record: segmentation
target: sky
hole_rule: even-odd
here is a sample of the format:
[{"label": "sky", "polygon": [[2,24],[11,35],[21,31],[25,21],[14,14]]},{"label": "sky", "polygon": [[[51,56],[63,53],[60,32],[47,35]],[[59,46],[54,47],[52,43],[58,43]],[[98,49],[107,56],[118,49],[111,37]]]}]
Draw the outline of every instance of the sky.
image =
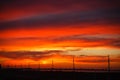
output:
[{"label": "sky", "polygon": [[[0,63],[6,65],[24,65],[30,63],[35,65],[40,63],[44,67],[50,67],[51,61],[52,59],[56,65],[55,67],[72,67],[72,59],[74,55],[75,57],[75,63],[77,68],[106,68],[107,66],[107,56],[110,55],[111,63],[111,68],[114,69],[120,69],[120,21],[120,15],[119,0],[1,0],[0,3]],[[95,66],[95,65],[99,65],[100,66]]]}]

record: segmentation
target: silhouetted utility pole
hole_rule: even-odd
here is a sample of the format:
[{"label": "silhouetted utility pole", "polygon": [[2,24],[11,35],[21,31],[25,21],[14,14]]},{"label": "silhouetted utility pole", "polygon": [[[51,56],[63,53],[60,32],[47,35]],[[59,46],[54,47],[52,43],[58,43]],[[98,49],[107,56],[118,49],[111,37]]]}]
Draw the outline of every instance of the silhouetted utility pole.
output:
[{"label": "silhouetted utility pole", "polygon": [[23,68],[22,63],[20,67],[21,68]]},{"label": "silhouetted utility pole", "polygon": [[39,67],[39,71],[41,67],[40,64],[40,63],[38,65]]},{"label": "silhouetted utility pole", "polygon": [[2,65],[0,63],[0,69],[2,69]]},{"label": "silhouetted utility pole", "polygon": [[75,71],[75,65],[74,58],[74,54],[73,56],[73,71]]},{"label": "silhouetted utility pole", "polygon": [[54,66],[53,60],[52,58],[52,63],[51,68],[52,66],[52,72],[54,68]]},{"label": "silhouetted utility pole", "polygon": [[30,68],[30,63],[28,61],[28,68]]},{"label": "silhouetted utility pole", "polygon": [[17,68],[17,65],[15,63],[14,68]]},{"label": "silhouetted utility pole", "polygon": [[108,70],[110,73],[110,56],[108,54]]}]

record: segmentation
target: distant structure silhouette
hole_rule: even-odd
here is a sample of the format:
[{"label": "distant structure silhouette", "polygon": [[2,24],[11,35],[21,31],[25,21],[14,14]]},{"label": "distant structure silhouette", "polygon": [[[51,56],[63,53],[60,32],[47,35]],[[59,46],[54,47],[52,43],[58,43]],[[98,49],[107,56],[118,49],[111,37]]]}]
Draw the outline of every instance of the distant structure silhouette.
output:
[{"label": "distant structure silhouette", "polygon": [[[37,65],[37,71],[38,70],[41,71],[70,71],[74,72],[81,71],[86,71],[84,70],[89,71],[96,71],[94,70],[99,71],[104,71],[108,72],[112,71],[110,72],[114,71],[111,69],[110,59],[110,55],[108,55],[104,56],[106,61],[106,65],[104,69],[91,68],[87,67],[89,68],[79,68],[77,63],[76,62],[77,58],[78,60],[77,56],[71,55],[71,62],[70,66],[71,64],[70,68],[63,67],[61,68],[57,68],[56,65],[57,65],[55,61],[56,60],[52,58],[50,61],[50,64],[48,68],[44,67],[46,68],[43,67],[41,62],[40,61]],[[36,70],[36,69],[33,68],[36,68],[36,67],[32,67],[35,65],[31,62],[26,62],[28,63],[24,65],[20,64],[22,65],[19,64],[19,65],[14,64],[14,65],[7,64],[5,65],[1,63],[0,65],[0,69],[5,69],[3,68],[10,69],[21,69],[19,68],[27,70],[33,69],[32,70]],[[79,55],[82,56],[86,56],[84,55]]]},{"label": "distant structure silhouette", "polygon": [[41,64],[39,62],[38,67],[40,71],[41,68]]},{"label": "distant structure silhouette", "polygon": [[75,71],[75,60],[74,59],[75,57],[73,55],[73,71]]},{"label": "distant structure silhouette", "polygon": [[108,55],[108,72],[110,72],[110,55]]},{"label": "distant structure silhouette", "polygon": [[53,72],[54,67],[53,58],[52,61],[52,65],[51,63],[52,70]]},{"label": "distant structure silhouette", "polygon": [[2,69],[2,65],[0,63],[0,69]]},{"label": "distant structure silhouette", "polygon": [[29,62],[28,63],[28,68],[30,68],[30,66],[31,66]]}]

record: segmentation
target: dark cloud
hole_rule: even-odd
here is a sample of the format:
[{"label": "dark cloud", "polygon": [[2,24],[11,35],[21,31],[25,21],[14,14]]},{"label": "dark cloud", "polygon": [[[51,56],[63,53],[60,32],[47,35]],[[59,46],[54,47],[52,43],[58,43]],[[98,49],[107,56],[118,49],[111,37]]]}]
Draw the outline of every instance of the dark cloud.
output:
[{"label": "dark cloud", "polygon": [[[62,9],[67,8],[71,8],[75,6],[75,5],[79,5],[81,7],[82,4],[82,6],[85,5],[85,6],[81,8],[87,7],[87,8],[92,7],[93,8],[98,7],[96,8],[101,7],[110,7],[110,6],[114,7],[118,6],[119,2],[119,0],[89,0],[91,1],[87,0],[24,0],[18,1],[20,0],[9,0],[11,1],[7,0],[1,0],[1,5],[4,9],[5,6],[10,6],[7,8],[16,8],[17,6],[18,9],[22,9],[21,8],[29,6],[29,7],[32,6],[33,7],[37,5],[48,5],[50,7],[54,7],[59,9],[62,8]],[[44,6],[43,8],[45,8]]]},{"label": "dark cloud", "polygon": [[[75,35],[62,37],[54,38],[53,41],[54,42],[68,41],[82,41],[84,43],[91,43],[91,47],[94,46],[94,47],[97,46],[105,46],[118,47],[119,49],[120,43],[120,35],[115,34],[117,35],[104,35],[106,34],[102,35],[85,35],[81,34],[83,35]],[[93,42],[97,42],[99,44],[96,45],[92,44]],[[88,46],[87,44],[86,46]]]},{"label": "dark cloud", "polygon": [[[82,58],[80,60],[76,60],[76,62],[80,62],[89,63],[107,63],[108,61],[108,56],[87,56],[87,55],[79,58]],[[119,62],[120,60],[120,58],[114,57],[113,57],[109,60],[112,62]],[[86,58],[88,59],[85,59]]]},{"label": "dark cloud", "polygon": [[3,57],[13,59],[18,59],[25,58],[34,59],[38,59],[42,58],[46,56],[46,57],[54,54],[59,54],[65,51],[59,50],[49,50],[47,51],[9,51],[11,52],[0,51],[0,56]]},{"label": "dark cloud", "polygon": [[[43,41],[45,41],[52,44],[58,44],[56,43],[71,41],[71,42],[73,41],[77,41],[81,43],[81,42],[83,43],[91,43],[89,46],[86,44],[86,46],[80,46],[82,47],[91,47],[102,46],[106,46],[111,47],[120,48],[120,35],[118,34],[103,34],[99,35],[101,34],[91,35],[87,35],[84,34],[80,35],[74,35],[59,37],[30,37],[16,38],[7,38],[5,39],[1,38],[0,40],[0,44],[3,45],[9,45],[9,41],[10,43],[12,42],[27,41],[37,42],[39,43],[41,41],[45,42]],[[94,43],[94,42],[98,44],[91,44],[93,43]],[[73,46],[74,45],[70,46],[73,47]],[[68,45],[63,45],[66,46]]]},{"label": "dark cloud", "polygon": [[[46,51],[37,51],[39,52],[35,51],[9,51],[11,52],[0,51],[0,57],[8,59],[17,60],[18,59],[19,60],[26,59],[30,59],[35,61],[45,58],[43,59],[48,58],[49,58],[53,57],[53,59],[56,55],[60,57],[61,59],[62,57],[67,59],[71,61],[73,59],[73,55],[61,54],[62,53],[66,51],[58,50],[48,50]],[[107,63],[108,61],[108,56],[102,56],[96,55],[92,56],[86,55],[81,55],[79,56],[74,56],[75,58],[75,62],[79,62],[90,63]],[[113,62],[119,62],[120,60],[120,58],[118,57],[111,57],[110,61]]]},{"label": "dark cloud", "polygon": [[117,40],[111,41],[109,45],[111,45],[111,46],[120,48],[120,37],[119,40]]},{"label": "dark cloud", "polygon": [[100,60],[79,60],[76,62],[80,62],[89,63],[100,63],[107,62],[107,60],[102,60],[104,59]]},{"label": "dark cloud", "polygon": [[62,26],[69,25],[84,24],[110,24],[108,25],[113,24],[119,24],[120,12],[120,11],[116,10],[96,10],[94,11],[82,11],[72,12],[57,14],[48,14],[40,15],[28,18],[17,20],[5,22],[1,22],[0,25],[0,27],[1,25],[0,30],[8,30],[6,29],[10,30],[9,29],[21,28],[25,29],[26,27],[27,29],[34,28],[46,28],[44,27],[48,26],[47,28],[59,26],[61,27]]},{"label": "dark cloud", "polygon": [[94,35],[88,35],[82,34],[80,35],[74,35],[66,36],[55,38],[52,39],[55,41],[68,41],[75,40],[79,40],[83,41],[81,40],[88,42],[94,42],[98,41],[111,40],[111,39],[114,40],[119,40],[120,39],[120,35],[115,34],[117,35],[105,35],[107,34],[102,35],[98,34]]}]

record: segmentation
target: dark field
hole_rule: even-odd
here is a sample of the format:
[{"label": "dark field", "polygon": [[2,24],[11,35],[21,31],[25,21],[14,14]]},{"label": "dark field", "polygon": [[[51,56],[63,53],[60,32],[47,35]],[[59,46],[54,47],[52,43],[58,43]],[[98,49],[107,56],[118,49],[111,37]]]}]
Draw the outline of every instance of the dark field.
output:
[{"label": "dark field", "polygon": [[108,72],[110,73],[106,72],[71,72],[55,71],[40,71],[24,70],[4,70],[6,69],[0,71],[1,76],[0,74],[0,80],[120,80],[120,72]]}]

